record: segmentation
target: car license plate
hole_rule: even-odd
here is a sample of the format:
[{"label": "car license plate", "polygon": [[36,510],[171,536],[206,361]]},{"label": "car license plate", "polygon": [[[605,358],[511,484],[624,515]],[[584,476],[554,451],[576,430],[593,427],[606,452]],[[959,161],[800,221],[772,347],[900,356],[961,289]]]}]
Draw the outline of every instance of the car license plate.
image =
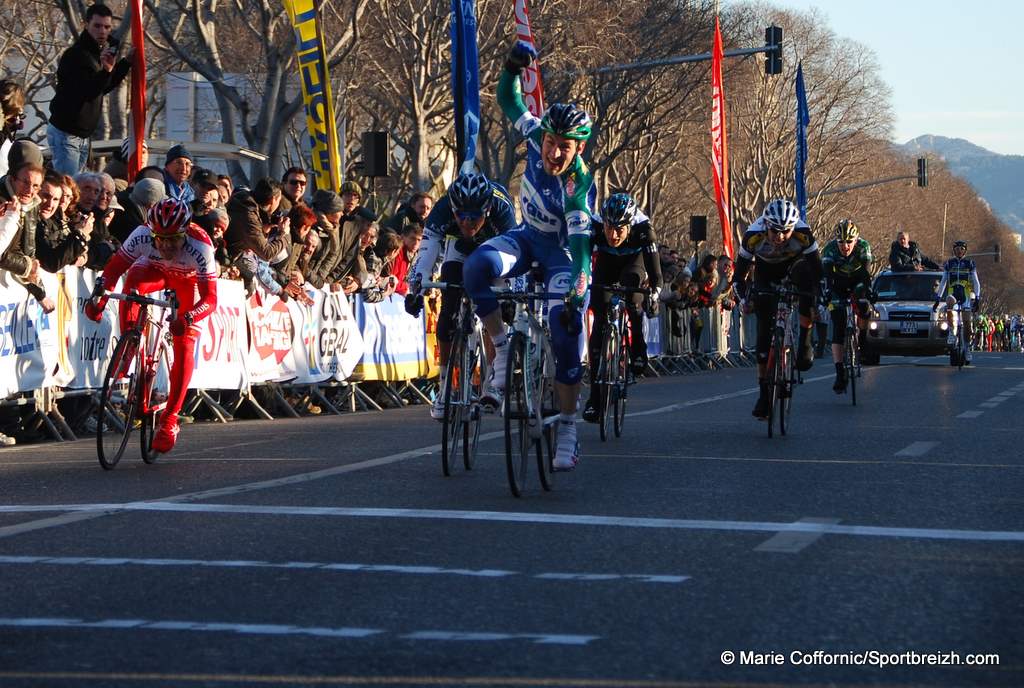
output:
[{"label": "car license plate", "polygon": [[917,323],[913,321],[902,321],[900,330],[902,334],[917,334]]}]

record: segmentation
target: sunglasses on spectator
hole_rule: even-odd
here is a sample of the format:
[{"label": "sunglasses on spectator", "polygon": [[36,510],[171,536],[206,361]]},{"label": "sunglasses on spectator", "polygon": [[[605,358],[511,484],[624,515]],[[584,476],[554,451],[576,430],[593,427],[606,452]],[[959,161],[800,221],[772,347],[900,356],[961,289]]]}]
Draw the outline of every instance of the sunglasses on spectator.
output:
[{"label": "sunglasses on spectator", "polygon": [[307,186],[307,180],[303,179],[289,179],[287,183],[294,186]]}]

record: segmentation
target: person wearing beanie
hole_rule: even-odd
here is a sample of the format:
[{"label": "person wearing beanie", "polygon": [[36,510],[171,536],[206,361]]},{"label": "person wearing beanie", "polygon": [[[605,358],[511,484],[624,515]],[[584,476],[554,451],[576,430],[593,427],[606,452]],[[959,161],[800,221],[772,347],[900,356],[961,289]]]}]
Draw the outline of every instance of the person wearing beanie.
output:
[{"label": "person wearing beanie", "polygon": [[177,144],[169,149],[165,157],[164,170],[164,178],[167,196],[191,204],[195,199],[195,193],[189,181],[195,161],[182,144]]},{"label": "person wearing beanie", "polygon": [[75,175],[85,168],[89,151],[89,139],[96,128],[102,112],[103,96],[115,89],[131,70],[130,56],[117,60],[118,43],[111,35],[113,28],[113,13],[109,6],[97,3],[89,6],[85,13],[85,28],[73,45],[64,52],[58,63],[54,96],[51,102],[49,123],[47,129],[47,141],[53,156],[53,168],[64,174]]},{"label": "person wearing beanie", "polygon": [[38,274],[40,265],[36,257],[36,227],[38,223],[40,200],[37,196],[44,177],[43,161],[40,149],[33,142],[21,140],[13,144],[8,156],[9,171],[0,181],[0,269],[11,273],[43,306],[46,312],[53,311],[53,301],[47,298]]},{"label": "person wearing beanie", "polygon": [[163,182],[150,178],[144,178],[136,181],[134,185],[127,190],[119,192],[116,197],[123,210],[117,211],[108,227],[110,235],[120,242],[124,242],[131,233],[139,226],[145,224],[149,209],[158,202],[166,197],[165,186]]},{"label": "person wearing beanie", "polygon": [[307,280],[312,286],[319,288],[329,283],[330,274],[341,260],[340,225],[343,214],[344,203],[339,193],[326,189],[319,189],[313,194],[311,206],[317,221],[311,231],[316,237],[317,247],[310,258],[307,273]]}]

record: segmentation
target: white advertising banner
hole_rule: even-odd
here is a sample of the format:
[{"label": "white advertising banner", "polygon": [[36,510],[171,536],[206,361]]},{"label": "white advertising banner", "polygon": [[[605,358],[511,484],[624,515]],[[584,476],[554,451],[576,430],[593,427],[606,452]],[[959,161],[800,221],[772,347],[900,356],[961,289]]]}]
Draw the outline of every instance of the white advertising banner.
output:
[{"label": "white advertising banner", "polygon": [[239,281],[219,280],[217,284],[217,307],[213,313],[196,324],[202,329],[195,350],[196,362],[189,389],[243,389],[248,385],[247,362],[248,338],[247,334],[245,297],[243,284]]}]

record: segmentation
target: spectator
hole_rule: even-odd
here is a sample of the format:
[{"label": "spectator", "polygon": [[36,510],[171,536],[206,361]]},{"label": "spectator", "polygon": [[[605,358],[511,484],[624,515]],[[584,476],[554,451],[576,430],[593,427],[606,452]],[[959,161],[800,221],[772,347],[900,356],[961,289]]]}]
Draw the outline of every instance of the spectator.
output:
[{"label": "spectator", "polygon": [[[79,258],[84,256],[87,250],[89,235],[83,233],[79,227],[72,227],[68,225],[60,209],[63,192],[63,176],[51,169],[45,173],[39,193],[39,220],[36,230],[36,251],[40,266],[48,272],[55,273],[65,266],[76,264]],[[87,229],[91,233],[91,223]]]},{"label": "spectator", "polygon": [[73,208],[76,208],[79,200],[79,190],[77,185],[71,176],[64,174],[61,176],[63,193],[61,198],[60,209],[65,218],[70,219],[69,214]]},{"label": "spectator", "polygon": [[89,151],[89,138],[97,127],[101,114],[103,96],[116,88],[129,72],[131,63],[127,57],[117,61],[117,43],[109,37],[113,27],[113,14],[109,6],[97,3],[88,7],[85,14],[86,27],[75,43],[64,52],[58,63],[55,92],[51,103],[47,139],[53,158],[53,167],[60,172],[73,175],[85,169]]},{"label": "spectator", "polygon": [[370,224],[375,223],[377,218],[368,208],[358,207],[352,216],[341,216],[339,230],[339,259],[334,268],[330,273],[327,282],[333,284],[332,288],[340,288],[347,294],[351,294],[358,290],[365,279],[365,270],[364,265],[360,258],[360,238],[367,229]]},{"label": "spectator", "polygon": [[148,211],[158,202],[166,197],[164,184],[160,181],[149,178],[136,181],[132,188],[116,194],[123,210],[117,211],[107,229],[111,237],[119,242],[124,242],[137,227],[146,223]]},{"label": "spectator", "polygon": [[360,205],[363,194],[361,187],[355,181],[347,181],[341,184],[340,192],[342,203],[343,217],[354,217],[355,213],[363,206]]},{"label": "spectator", "polygon": [[316,213],[308,206],[300,201],[291,208],[288,217],[291,234],[290,251],[285,261],[275,264],[276,275],[279,282],[284,283],[291,282],[301,287],[305,282],[305,274],[315,245],[310,239],[311,231],[317,220]]},{"label": "spectator", "polygon": [[163,170],[167,196],[189,203],[195,200],[195,193],[188,181],[192,172],[194,161],[192,157],[182,144],[177,144],[169,149],[165,157],[164,172]]},{"label": "spectator", "polygon": [[220,196],[220,206],[225,207],[233,192],[233,183],[229,175],[218,175],[217,180],[218,192]]},{"label": "spectator", "polygon": [[366,264],[367,279],[361,291],[364,301],[371,303],[382,301],[393,294],[399,282],[395,276],[389,273],[388,268],[402,248],[402,241],[396,233],[387,231],[380,233],[376,223],[372,223],[360,237],[360,244],[363,257]]},{"label": "spectator", "polygon": [[24,109],[25,99],[25,92],[20,84],[12,80],[0,80],[0,112],[2,112],[2,127],[0,127],[0,177],[6,175],[8,170],[7,157],[18,132],[23,128],[25,119]]},{"label": "spectator", "polygon": [[434,201],[431,195],[425,192],[419,191],[412,194],[406,204],[402,204],[396,213],[383,224],[385,229],[401,234],[406,224],[412,222],[420,225],[421,229],[425,226],[426,219],[434,205]]},{"label": "spectator", "polygon": [[940,269],[938,265],[923,255],[917,243],[910,240],[907,232],[902,230],[898,232],[896,240],[891,245],[889,259],[890,269],[897,272],[912,271],[921,271],[927,269],[935,270]]},{"label": "spectator", "polygon": [[0,231],[0,245],[7,241],[0,254],[0,269],[10,272],[15,279],[24,286],[48,314],[54,310],[55,304],[46,294],[39,275],[40,264],[36,256],[36,229],[38,222],[40,201],[38,194],[42,184],[44,174],[42,153],[34,143],[22,140],[14,143],[11,147],[8,158],[9,173],[0,180],[0,203],[5,208]]},{"label": "spectator", "polygon": [[406,278],[410,267],[414,262],[423,238],[424,229],[422,225],[416,222],[407,222],[401,231],[402,248],[391,263],[389,274],[398,279],[398,285],[395,292],[403,296],[407,293],[408,287]]},{"label": "spectator", "polygon": [[192,210],[194,216],[206,215],[212,210],[220,205],[220,194],[218,190],[218,179],[216,174],[207,169],[198,168],[192,173],[191,184],[195,198],[192,202]]},{"label": "spectator", "polygon": [[697,301],[700,307],[705,308],[710,307],[713,299],[712,296],[719,281],[719,276],[717,270],[717,258],[713,255],[709,254],[703,258],[697,270],[693,276],[693,284],[696,285],[697,295]]},{"label": "spectator", "polygon": [[207,232],[215,248],[215,259],[219,267],[218,276],[230,277],[226,274],[231,265],[231,260],[229,256],[225,239],[225,234],[229,226],[229,216],[227,210],[222,207],[216,207],[207,214],[192,218],[194,222]]},{"label": "spectator", "polygon": [[305,277],[314,287],[320,288],[329,283],[330,276],[342,258],[341,248],[340,225],[344,210],[344,201],[337,193],[326,189],[318,189],[313,196],[312,209],[317,217],[313,233],[317,238],[317,248],[309,260],[309,267]]},{"label": "spectator", "polygon": [[[149,165],[140,169],[136,176],[134,181],[137,182],[142,179],[148,178],[157,180],[164,184],[164,169],[155,165]],[[165,191],[165,198],[166,196],[166,189]]]},{"label": "spectator", "polygon": [[299,167],[289,167],[282,176],[282,190],[283,194],[293,206],[302,201],[305,193],[308,188],[308,176],[303,168]]},{"label": "spectator", "polygon": [[280,203],[281,195],[280,183],[270,178],[263,178],[257,181],[252,191],[241,190],[234,192],[227,205],[229,224],[225,237],[229,256],[233,259],[238,257],[246,250],[251,250],[259,258],[269,261],[279,254],[286,245],[286,237],[278,236],[269,241],[266,232],[271,223],[271,216],[277,209]]}]

